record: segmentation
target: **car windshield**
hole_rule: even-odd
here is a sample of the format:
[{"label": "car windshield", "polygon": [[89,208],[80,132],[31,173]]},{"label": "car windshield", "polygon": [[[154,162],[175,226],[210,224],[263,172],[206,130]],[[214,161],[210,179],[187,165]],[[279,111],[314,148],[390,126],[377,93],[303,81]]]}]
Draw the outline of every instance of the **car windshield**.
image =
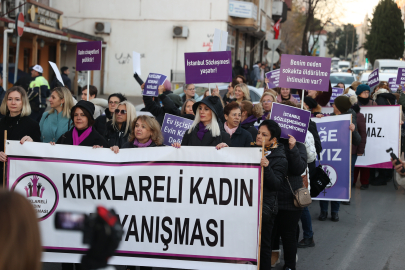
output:
[{"label": "car windshield", "polygon": [[332,85],[335,85],[341,82],[345,84],[351,84],[355,80],[353,76],[343,76],[333,75],[335,76],[330,76],[330,80]]}]

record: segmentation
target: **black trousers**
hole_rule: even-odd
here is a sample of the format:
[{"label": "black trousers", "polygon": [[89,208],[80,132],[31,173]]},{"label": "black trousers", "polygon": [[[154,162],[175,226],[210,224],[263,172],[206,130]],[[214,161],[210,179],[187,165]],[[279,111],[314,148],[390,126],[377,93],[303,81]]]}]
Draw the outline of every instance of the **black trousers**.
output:
[{"label": "black trousers", "polygon": [[271,214],[270,218],[266,220],[266,222],[263,221],[262,225],[261,236],[261,241],[260,260],[260,270],[270,270],[271,268],[272,243],[272,232],[276,216],[277,215]]}]

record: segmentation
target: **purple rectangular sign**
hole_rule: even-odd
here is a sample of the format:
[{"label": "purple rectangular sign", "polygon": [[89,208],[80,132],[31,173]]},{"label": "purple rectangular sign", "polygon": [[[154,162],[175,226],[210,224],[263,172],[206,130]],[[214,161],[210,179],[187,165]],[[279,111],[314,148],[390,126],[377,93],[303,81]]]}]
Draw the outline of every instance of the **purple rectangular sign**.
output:
[{"label": "purple rectangular sign", "polygon": [[187,53],[184,54],[185,60],[185,76],[186,84],[195,83],[207,83],[232,82],[232,68],[231,51],[219,51],[217,52],[209,52]]},{"label": "purple rectangular sign", "polygon": [[405,68],[398,68],[398,71],[396,80],[396,84],[401,85],[405,85]]},{"label": "purple rectangular sign", "polygon": [[80,71],[101,70],[101,60],[102,46],[102,42],[100,41],[95,41],[93,42],[89,42],[77,43],[76,60],[76,71]]},{"label": "purple rectangular sign", "polygon": [[271,111],[270,120],[273,120],[278,123],[281,129],[281,137],[289,139],[288,135],[292,135],[298,142],[304,143],[305,141],[306,135],[311,114],[309,111],[301,110],[301,109],[277,103],[273,103],[273,106]]},{"label": "purple rectangular sign", "polygon": [[343,94],[344,90],[345,89],[341,88],[333,87],[332,90],[332,94],[329,102],[332,103],[334,103],[334,101],[336,98],[337,97]]},{"label": "purple rectangular sign", "polygon": [[164,145],[170,145],[173,143],[177,143],[175,142],[181,143],[184,135],[187,130],[190,129],[191,125],[192,125],[193,121],[185,118],[169,114],[166,113],[163,121],[161,131],[164,138]]},{"label": "purple rectangular sign", "polygon": [[149,73],[148,77],[145,83],[142,95],[147,96],[158,96],[158,87],[163,84],[167,77],[167,76],[161,74],[153,73]]},{"label": "purple rectangular sign", "polygon": [[291,96],[293,96],[298,102],[299,104],[301,102],[301,98],[299,94],[291,94]]},{"label": "purple rectangular sign", "polygon": [[396,82],[397,78],[389,78],[388,85],[389,83],[389,88],[390,88],[392,92],[396,92],[398,90],[399,86],[400,85],[396,84]]},{"label": "purple rectangular sign", "polygon": [[309,56],[293,55],[288,55],[284,54],[281,59],[279,87],[321,91],[329,91],[329,80],[331,64],[331,58]]},{"label": "purple rectangular sign", "polygon": [[370,87],[370,88],[375,86],[379,84],[379,69],[374,69],[376,70],[373,70],[370,74],[368,78],[368,84]]},{"label": "purple rectangular sign", "polygon": [[276,69],[278,70],[275,70],[268,72],[265,74],[268,80],[269,80],[268,87],[269,88],[275,88],[279,86],[280,69]]}]

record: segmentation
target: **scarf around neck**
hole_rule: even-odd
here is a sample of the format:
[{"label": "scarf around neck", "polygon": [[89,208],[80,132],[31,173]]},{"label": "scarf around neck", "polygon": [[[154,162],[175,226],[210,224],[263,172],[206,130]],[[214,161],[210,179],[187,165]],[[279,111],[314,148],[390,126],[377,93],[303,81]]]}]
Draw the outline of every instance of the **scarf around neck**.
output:
[{"label": "scarf around neck", "polygon": [[268,115],[269,115],[270,112],[265,112],[262,117],[261,119],[264,120],[266,120]]},{"label": "scarf around neck", "polygon": [[368,98],[363,98],[358,96],[357,99],[358,97],[358,102],[363,105],[367,105],[369,103],[370,99]]},{"label": "scarf around neck", "polygon": [[233,129],[229,128],[229,127],[227,123],[225,121],[224,127],[225,131],[230,135],[231,138],[232,136],[236,131],[238,127],[232,128]]},{"label": "scarf around neck", "polygon": [[150,138],[146,143],[140,143],[135,137],[134,141],[134,145],[138,147],[139,148],[143,147],[147,147],[151,145],[152,141]]},{"label": "scarf around neck", "polygon": [[253,115],[250,116],[244,120],[241,124],[242,125],[253,122],[257,121],[257,118]]},{"label": "scarf around neck", "polygon": [[207,128],[206,130],[206,128],[202,122],[199,122],[199,129],[197,133],[197,136],[201,142],[203,138],[206,132],[207,134],[208,130]]},{"label": "scarf around neck", "polygon": [[89,136],[92,131],[92,127],[87,128],[79,137],[76,127],[74,127],[73,130],[72,134],[73,140],[73,145],[81,145],[79,144],[83,142],[84,138],[85,139]]}]

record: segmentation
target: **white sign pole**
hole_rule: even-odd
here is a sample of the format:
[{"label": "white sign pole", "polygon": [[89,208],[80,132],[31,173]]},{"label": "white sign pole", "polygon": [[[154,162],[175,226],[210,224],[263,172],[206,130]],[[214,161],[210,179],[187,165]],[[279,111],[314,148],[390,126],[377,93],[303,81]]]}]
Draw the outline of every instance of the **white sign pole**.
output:
[{"label": "white sign pole", "polygon": [[303,109],[304,99],[304,94],[305,90],[303,88],[302,90],[301,104],[301,109]]},{"label": "white sign pole", "polygon": [[90,82],[90,71],[87,71],[87,101],[89,101],[90,89],[89,90]]},{"label": "white sign pole", "polygon": [[20,36],[17,35],[17,39],[16,52],[15,69],[14,74],[14,84],[15,84],[17,80],[18,68],[19,55],[20,41]]}]

